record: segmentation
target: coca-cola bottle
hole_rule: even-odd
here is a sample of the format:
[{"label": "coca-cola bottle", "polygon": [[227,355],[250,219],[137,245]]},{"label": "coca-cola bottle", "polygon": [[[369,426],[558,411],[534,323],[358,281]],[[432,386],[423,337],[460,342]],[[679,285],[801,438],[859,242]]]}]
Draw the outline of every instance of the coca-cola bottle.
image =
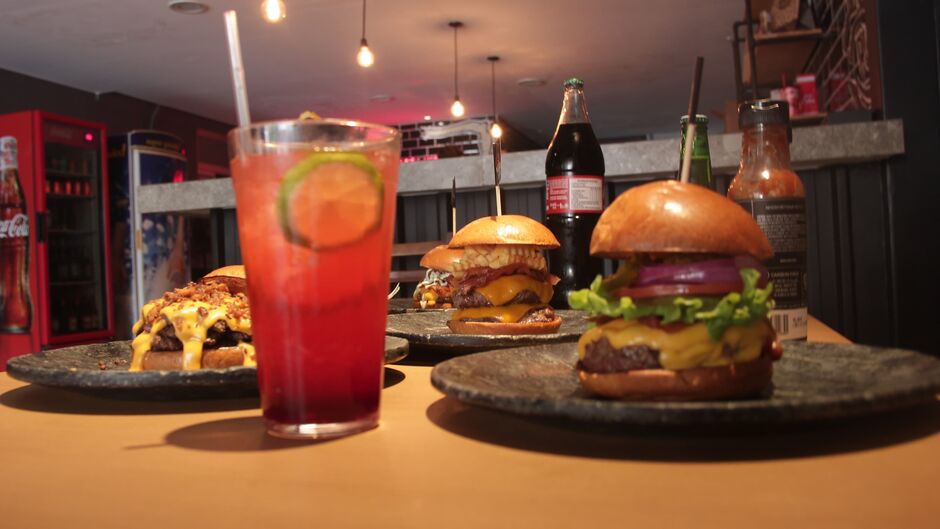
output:
[{"label": "coca-cola bottle", "polygon": [[23,191],[18,178],[17,148],[16,139],[10,136],[0,137],[0,332],[17,333],[28,332],[31,324],[32,310],[29,289],[28,267],[29,251],[29,220]]},{"label": "coca-cola bottle", "polygon": [[561,279],[556,288],[550,304],[556,308],[568,308],[567,295],[576,290],[588,287],[593,279],[602,272],[602,259],[590,257],[589,250],[591,235],[603,209],[604,179],[605,168],[603,154],[590,122],[583,90],[583,81],[575,77],[564,82],[564,99],[557,128],[548,149],[546,161],[546,213],[545,224],[561,243],[560,249],[548,251],[549,271]]}]

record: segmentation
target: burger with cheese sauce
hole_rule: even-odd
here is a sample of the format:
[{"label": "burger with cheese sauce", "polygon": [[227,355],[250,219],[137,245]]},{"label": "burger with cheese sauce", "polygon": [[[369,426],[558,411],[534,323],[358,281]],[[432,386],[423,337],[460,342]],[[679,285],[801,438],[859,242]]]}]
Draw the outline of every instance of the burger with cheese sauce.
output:
[{"label": "burger with cheese sauce", "polygon": [[581,383],[590,392],[606,397],[639,400],[711,400],[752,396],[763,392],[771,383],[772,363],[782,352],[767,316],[773,305],[767,271],[759,263],[773,255],[770,242],[750,215],[734,202],[701,186],[664,180],[636,187],[620,195],[602,214],[592,236],[590,254],[621,260],[618,271],[607,279],[597,278],[589,288],[569,295],[570,307],[588,311],[595,325],[582,335],[578,343],[578,372]]},{"label": "burger with cheese sauce", "polygon": [[238,265],[217,269],[200,280],[166,293],[160,298],[149,302],[142,307],[140,318],[133,327],[135,337],[131,344],[133,354],[129,371],[156,370],[193,370],[203,368],[222,368],[245,365],[256,365],[255,352],[252,342],[251,322],[244,266]]}]

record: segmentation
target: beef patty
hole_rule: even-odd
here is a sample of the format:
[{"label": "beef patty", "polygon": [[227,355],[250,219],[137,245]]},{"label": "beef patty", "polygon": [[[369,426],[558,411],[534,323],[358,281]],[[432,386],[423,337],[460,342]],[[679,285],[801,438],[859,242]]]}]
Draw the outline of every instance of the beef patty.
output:
[{"label": "beef patty", "polygon": [[658,359],[659,350],[643,345],[615,348],[606,336],[586,345],[584,358],[578,362],[578,368],[585,371],[595,373],[611,373],[639,369],[657,369],[662,367]]},{"label": "beef patty", "polygon": [[[225,321],[219,321],[208,330],[206,339],[203,346],[206,349],[214,349],[224,347],[232,347],[237,346],[239,342],[251,342],[251,336],[240,332],[230,331]],[[153,338],[151,346],[151,350],[156,352],[165,351],[181,351],[183,348],[181,341],[176,337],[173,325],[168,325]]]},{"label": "beef patty", "polygon": [[[458,308],[491,307],[492,303],[478,291],[474,290],[468,293],[461,290],[454,290],[453,297],[454,306]],[[540,304],[541,301],[536,293],[530,290],[522,290],[505,305],[514,304]]]}]

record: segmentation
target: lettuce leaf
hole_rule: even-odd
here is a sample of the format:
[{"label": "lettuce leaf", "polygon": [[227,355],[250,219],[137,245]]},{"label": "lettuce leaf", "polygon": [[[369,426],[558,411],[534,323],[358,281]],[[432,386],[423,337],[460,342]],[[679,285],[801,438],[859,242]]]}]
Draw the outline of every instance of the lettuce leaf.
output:
[{"label": "lettuce leaf", "polygon": [[667,297],[636,302],[630,297],[615,298],[603,288],[601,275],[597,277],[588,288],[570,293],[568,300],[571,308],[588,311],[592,316],[600,315],[628,320],[649,316],[661,317],[664,324],[682,322],[687,324],[704,323],[711,338],[717,341],[727,328],[733,325],[747,325],[765,317],[773,307],[771,296],[773,285],[769,283],[762,289],[756,287],[761,275],[756,269],[747,268],[739,270],[743,284],[742,292],[732,292],[719,299],[706,297]]}]

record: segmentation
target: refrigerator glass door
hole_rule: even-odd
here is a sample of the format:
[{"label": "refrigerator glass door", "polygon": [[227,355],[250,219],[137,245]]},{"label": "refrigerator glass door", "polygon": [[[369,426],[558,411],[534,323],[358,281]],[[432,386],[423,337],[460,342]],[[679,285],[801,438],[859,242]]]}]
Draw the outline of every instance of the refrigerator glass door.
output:
[{"label": "refrigerator glass door", "polygon": [[[166,292],[185,285],[191,279],[187,242],[188,238],[186,217],[176,214],[145,214],[135,211],[136,255],[136,288],[139,305],[160,297]],[[183,182],[187,164],[184,157],[136,146],[133,150],[132,171],[139,185]]]},{"label": "refrigerator glass door", "polygon": [[89,334],[88,338],[108,329],[107,304],[108,293],[105,277],[105,209],[103,205],[101,143],[101,130],[50,121],[44,123],[45,196],[48,213],[48,300],[50,311],[50,334],[52,343],[83,339],[80,335]]}]

